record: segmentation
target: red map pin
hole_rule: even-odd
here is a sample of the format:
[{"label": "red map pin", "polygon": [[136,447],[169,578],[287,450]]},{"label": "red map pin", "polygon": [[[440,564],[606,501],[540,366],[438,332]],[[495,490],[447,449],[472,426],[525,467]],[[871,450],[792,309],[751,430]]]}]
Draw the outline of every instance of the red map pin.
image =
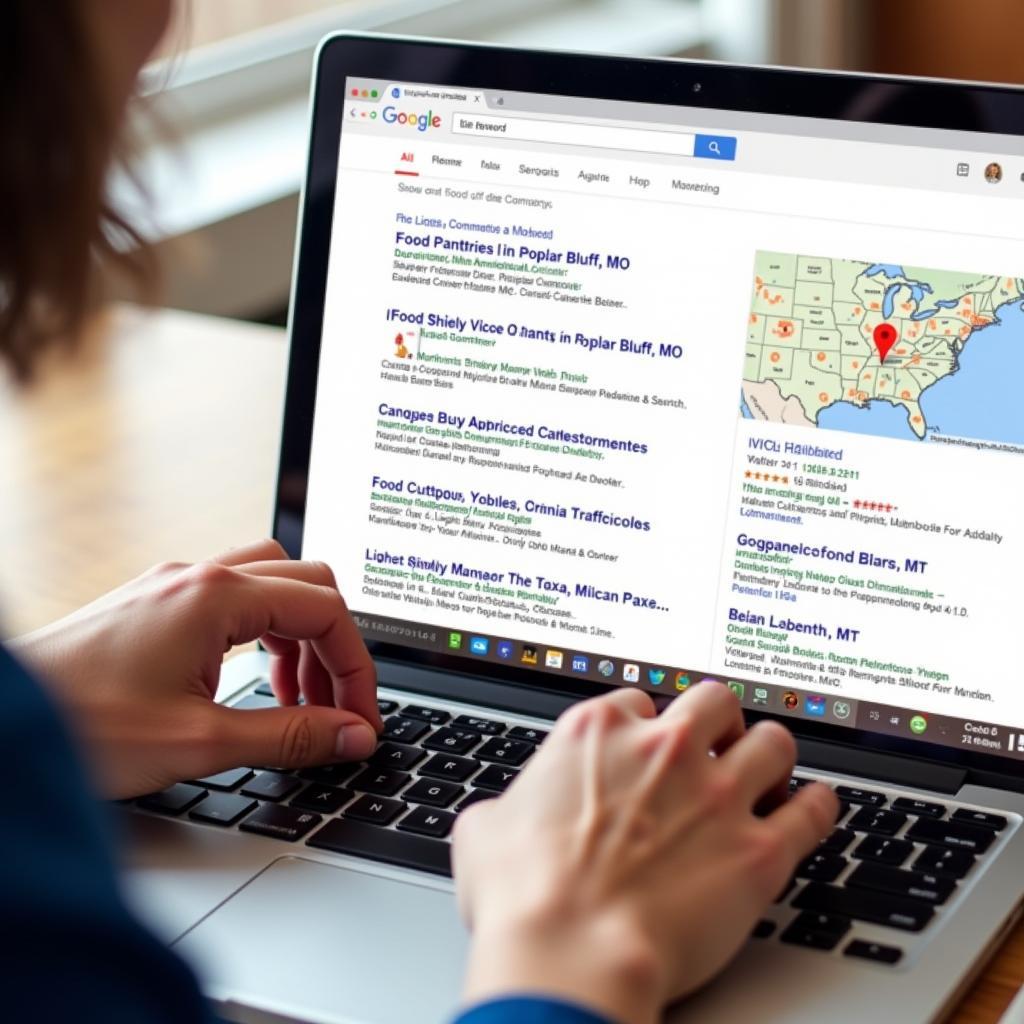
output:
[{"label": "red map pin", "polygon": [[874,343],[879,354],[881,363],[883,363],[887,355],[897,340],[897,331],[891,324],[883,322],[874,329],[873,336]]}]

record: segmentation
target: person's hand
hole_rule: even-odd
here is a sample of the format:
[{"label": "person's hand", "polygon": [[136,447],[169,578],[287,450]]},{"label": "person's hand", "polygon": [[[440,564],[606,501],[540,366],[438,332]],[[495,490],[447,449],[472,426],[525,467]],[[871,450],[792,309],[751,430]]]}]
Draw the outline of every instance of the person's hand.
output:
[{"label": "person's hand", "polygon": [[[167,564],[155,568],[68,617],[13,642],[12,651],[38,673],[69,719],[105,797],[126,797],[158,790],[173,782],[244,765],[294,766],[364,758],[372,752],[382,723],[377,709],[375,668],[326,564],[290,560],[277,542],[263,541],[195,565]],[[271,655],[271,684],[282,708],[235,710],[214,703],[223,656],[232,646],[260,639]],[[307,705],[295,706],[301,692]]]},{"label": "person's hand", "polygon": [[687,692],[656,719],[651,699],[639,691],[625,690],[578,705],[566,713],[504,797],[475,804],[458,817],[454,834],[453,865],[461,911],[473,934],[464,996],[471,1002],[517,992],[544,993],[588,1006],[626,1024],[652,1024],[667,1004],[696,989],[718,972],[739,949],[766,907],[780,892],[798,864],[833,827],[838,803],[828,786],[808,785],[787,802],[786,787],[794,765],[795,743],[784,726],[765,721],[745,732],[740,706],[724,685],[706,681]]}]

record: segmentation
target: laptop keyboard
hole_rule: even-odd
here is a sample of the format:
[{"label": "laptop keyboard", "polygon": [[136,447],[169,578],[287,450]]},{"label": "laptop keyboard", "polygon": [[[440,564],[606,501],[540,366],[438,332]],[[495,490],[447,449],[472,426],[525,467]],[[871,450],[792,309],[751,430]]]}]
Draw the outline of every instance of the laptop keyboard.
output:
[{"label": "laptop keyboard", "polygon": [[[144,810],[291,842],[302,840],[311,847],[447,876],[451,875],[449,835],[459,812],[476,802],[497,796],[507,788],[547,734],[544,730],[382,698],[378,703],[385,724],[379,747],[366,762],[323,765],[295,772],[245,767],[175,786],[135,801]],[[889,794],[883,790],[838,784],[834,788],[842,806],[835,830],[800,865],[773,907],[773,917],[760,921],[752,936],[817,950],[889,964],[899,963],[905,950],[897,935],[921,932],[930,925],[1009,824],[1006,816],[983,810]],[[265,681],[235,706],[254,707],[275,703]],[[885,929],[885,943],[852,931]],[[799,774],[790,781],[791,792],[813,780]]]},{"label": "laptop keyboard", "polygon": [[[497,719],[458,714],[435,707],[383,699],[377,702],[385,724],[378,748],[366,762],[330,764],[292,772],[266,768],[241,768],[175,786],[135,801],[141,809],[293,842],[303,840],[311,847],[371,858],[391,864],[451,876],[449,836],[457,814],[473,803],[499,795],[509,785],[548,733],[539,729],[513,725]],[[265,681],[235,705],[247,708],[266,707],[276,703]]]}]

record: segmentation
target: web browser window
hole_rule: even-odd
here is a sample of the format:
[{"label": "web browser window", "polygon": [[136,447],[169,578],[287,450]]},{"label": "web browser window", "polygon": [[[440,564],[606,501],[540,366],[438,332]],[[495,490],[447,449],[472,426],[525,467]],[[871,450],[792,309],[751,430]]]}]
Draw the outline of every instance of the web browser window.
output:
[{"label": "web browser window", "polygon": [[725,680],[748,707],[1015,757],[1024,747],[1024,696],[1017,681],[1017,581],[1024,576],[1024,419],[1019,398],[1024,372],[1024,158],[1020,139],[361,80],[348,82],[327,287],[303,554],[330,562],[367,636],[491,663],[675,693],[709,675]]}]

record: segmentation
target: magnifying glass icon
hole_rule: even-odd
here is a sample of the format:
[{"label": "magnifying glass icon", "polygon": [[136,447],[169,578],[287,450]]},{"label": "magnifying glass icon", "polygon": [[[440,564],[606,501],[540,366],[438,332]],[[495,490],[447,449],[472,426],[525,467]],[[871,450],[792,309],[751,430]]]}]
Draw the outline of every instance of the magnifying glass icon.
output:
[{"label": "magnifying glass icon", "polygon": [[693,156],[716,160],[735,160],[737,141],[734,137],[697,134],[695,136]]}]

